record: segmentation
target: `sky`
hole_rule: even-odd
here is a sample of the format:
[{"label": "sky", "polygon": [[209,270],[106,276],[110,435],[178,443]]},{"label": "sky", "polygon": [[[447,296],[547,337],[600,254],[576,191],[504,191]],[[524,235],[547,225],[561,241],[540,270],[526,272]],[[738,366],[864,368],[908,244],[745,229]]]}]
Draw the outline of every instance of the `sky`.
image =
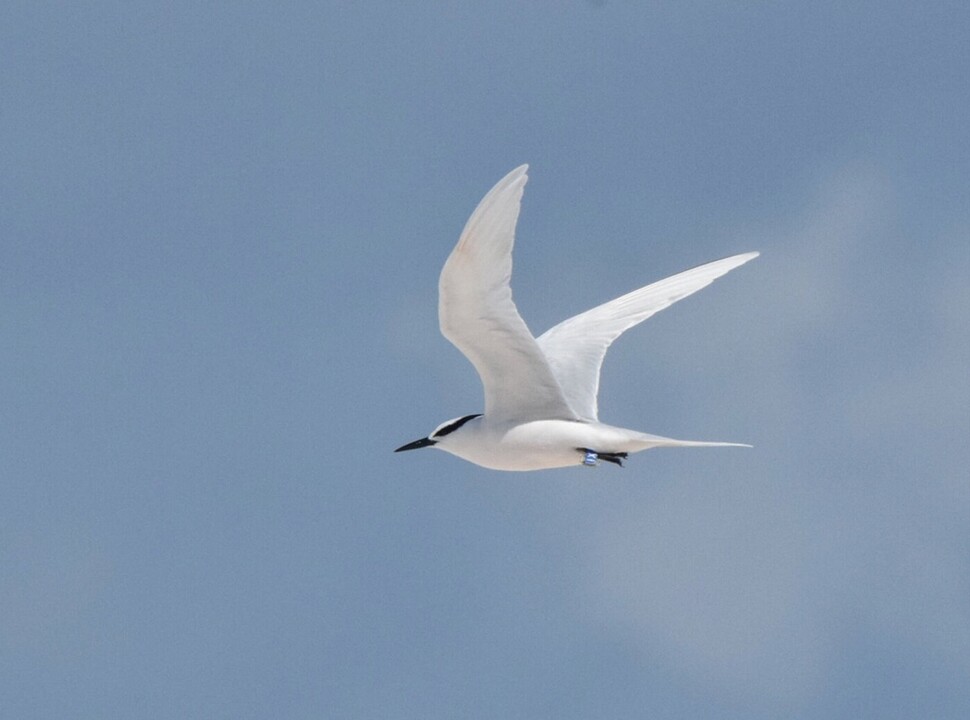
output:
[{"label": "sky", "polygon": [[[709,2],[273,3],[9,2],[0,11],[0,712],[15,718],[964,718],[970,715],[970,210],[970,10],[961,2]],[[531,164],[517,236],[513,289],[521,314],[536,334],[573,314],[675,272],[731,254],[759,249],[762,256],[621,337],[604,363],[599,404],[603,421],[669,437],[750,442],[754,449],[660,449],[632,456],[626,466],[499,474],[432,450],[396,455],[391,451],[453,417],[482,411],[475,371],[437,331],[437,275],[473,207],[498,179],[522,162]]]}]

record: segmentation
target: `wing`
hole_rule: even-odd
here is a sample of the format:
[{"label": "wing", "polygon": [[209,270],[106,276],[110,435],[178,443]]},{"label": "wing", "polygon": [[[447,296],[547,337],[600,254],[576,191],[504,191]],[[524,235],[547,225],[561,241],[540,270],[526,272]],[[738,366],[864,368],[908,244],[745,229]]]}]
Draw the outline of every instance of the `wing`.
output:
[{"label": "wing", "polygon": [[598,414],[597,399],[601,363],[610,344],[626,330],[681,299],[703,288],[722,275],[758,256],[757,251],[734,256],[706,264],[683,272],[634,291],[562,322],[544,333],[537,341],[566,395],[568,403],[582,419],[595,420]]},{"label": "wing", "polygon": [[486,418],[499,421],[541,419],[576,419],[542,351],[514,306],[510,286],[514,233],[524,186],[527,180],[527,165],[522,165],[498,182],[480,203],[469,219],[456,246],[443,267],[439,281],[439,319],[441,331],[474,365],[483,383]]}]

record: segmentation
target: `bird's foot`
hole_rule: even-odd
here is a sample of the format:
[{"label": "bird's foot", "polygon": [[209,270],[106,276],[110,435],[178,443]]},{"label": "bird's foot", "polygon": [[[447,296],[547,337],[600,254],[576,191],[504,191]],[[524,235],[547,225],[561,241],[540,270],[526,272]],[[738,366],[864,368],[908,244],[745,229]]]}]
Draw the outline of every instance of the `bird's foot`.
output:
[{"label": "bird's foot", "polygon": [[623,452],[621,453],[600,453],[599,458],[603,460],[617,465],[623,467],[623,461],[629,453]]},{"label": "bird's foot", "polygon": [[577,448],[584,456],[582,462],[583,466],[593,467],[597,466],[599,460],[607,461],[622,467],[623,465],[622,461],[627,458],[628,453],[624,452],[616,453],[610,453],[598,452],[585,448]]}]

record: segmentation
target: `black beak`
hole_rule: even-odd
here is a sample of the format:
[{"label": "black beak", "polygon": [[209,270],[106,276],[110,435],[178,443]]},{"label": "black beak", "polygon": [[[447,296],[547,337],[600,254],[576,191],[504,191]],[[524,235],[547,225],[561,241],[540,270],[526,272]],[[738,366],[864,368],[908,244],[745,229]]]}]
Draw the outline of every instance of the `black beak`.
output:
[{"label": "black beak", "polygon": [[396,449],[395,452],[407,451],[432,446],[437,442],[427,437],[406,444]]}]

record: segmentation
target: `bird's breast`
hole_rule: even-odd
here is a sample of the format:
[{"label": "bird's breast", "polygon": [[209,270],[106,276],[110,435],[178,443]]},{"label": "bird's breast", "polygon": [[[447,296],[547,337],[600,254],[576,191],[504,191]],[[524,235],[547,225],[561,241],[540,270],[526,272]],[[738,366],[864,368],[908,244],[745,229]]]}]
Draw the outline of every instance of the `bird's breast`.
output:
[{"label": "bird's breast", "polygon": [[622,430],[597,423],[557,420],[545,420],[509,425],[489,425],[487,419],[468,433],[456,433],[457,437],[440,448],[466,460],[491,469],[514,471],[524,471],[567,467],[581,464],[584,454],[578,448],[590,448],[602,452],[623,452],[625,437]]}]

